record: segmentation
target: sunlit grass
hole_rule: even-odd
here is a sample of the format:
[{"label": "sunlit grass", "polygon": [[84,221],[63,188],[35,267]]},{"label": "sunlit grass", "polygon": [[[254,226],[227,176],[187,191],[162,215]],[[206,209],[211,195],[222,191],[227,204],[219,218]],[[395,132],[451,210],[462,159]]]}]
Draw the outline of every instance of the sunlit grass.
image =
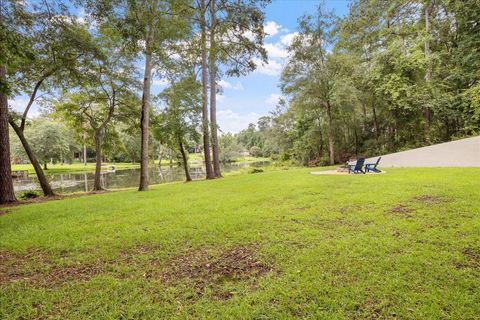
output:
[{"label": "sunlit grass", "polygon": [[[480,169],[389,169],[387,174],[378,175],[322,176],[309,174],[312,169],[279,170],[228,177],[218,180],[153,186],[149,192],[124,191],[8,208],[8,214],[0,216],[0,253],[4,260],[0,270],[0,318],[113,319],[203,318],[208,319],[281,319],[296,318],[327,319],[479,319],[480,312]],[[245,259],[270,271],[249,274],[244,277],[224,277],[215,270],[219,261],[239,248],[248,252]],[[247,268],[239,262],[239,273]],[[228,260],[231,268],[237,263]]]}]

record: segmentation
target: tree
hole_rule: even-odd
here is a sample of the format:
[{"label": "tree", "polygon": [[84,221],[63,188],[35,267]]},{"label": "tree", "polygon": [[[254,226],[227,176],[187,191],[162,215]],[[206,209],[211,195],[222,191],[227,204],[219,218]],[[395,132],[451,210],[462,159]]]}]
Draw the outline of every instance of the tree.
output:
[{"label": "tree", "polygon": [[236,136],[230,133],[225,133],[227,134],[222,134],[219,138],[219,147],[220,155],[219,153],[221,163],[227,163],[235,161],[241,154],[240,153],[242,150],[242,146],[238,142],[238,140]]},{"label": "tree", "polygon": [[[334,146],[335,160],[342,162],[356,155],[372,156],[422,146],[480,133],[480,118],[478,114],[479,53],[475,46],[480,40],[478,20],[480,10],[477,1],[407,1],[358,0],[352,2],[348,15],[342,19],[332,20],[327,18],[301,19],[299,36],[293,42],[282,80],[283,90],[288,99],[285,110],[272,115],[272,121],[267,125],[271,137],[281,137],[276,144],[282,146],[281,159],[291,159],[303,164],[325,164],[323,154],[325,145]],[[247,128],[238,138],[254,137],[263,150],[269,150],[266,146],[272,139],[263,137],[260,130],[253,130],[251,134]],[[330,105],[330,116],[328,108],[327,101]]]},{"label": "tree", "polygon": [[98,47],[102,50],[98,59],[93,59],[89,62],[87,74],[79,83],[78,93],[65,94],[55,106],[55,112],[68,121],[73,128],[77,129],[82,135],[86,129],[90,132],[89,136],[93,136],[96,156],[96,164],[93,190],[102,190],[100,178],[101,174],[102,153],[105,138],[110,130],[110,137],[116,137],[109,142],[120,140],[111,126],[111,122],[122,107],[128,110],[135,105],[136,101],[133,91],[135,87],[135,70],[131,58],[123,49],[121,40],[115,30],[104,24],[99,30],[99,34],[95,40]]},{"label": "tree", "polygon": [[0,10],[0,96],[0,205],[16,201],[13,185],[11,170],[10,148],[9,129],[8,121],[9,117],[8,104],[7,96],[11,94],[11,89],[7,80],[7,67],[8,61],[12,59],[18,51],[16,39],[17,37],[16,31],[12,30],[12,11],[14,8],[11,3],[1,5]]},{"label": "tree", "polygon": [[180,152],[187,182],[192,180],[189,172],[187,155],[185,149],[188,148],[188,141],[198,142],[200,134],[196,131],[200,124],[200,117],[202,98],[201,84],[195,80],[195,76],[187,76],[172,84],[160,94],[160,98],[164,100],[166,107],[159,115],[157,121],[157,125],[155,129],[155,134],[158,140],[172,149],[176,149]]},{"label": "tree", "polygon": [[0,205],[6,203],[15,202],[16,198],[14,193],[11,169],[10,149],[8,119],[8,104],[5,92],[6,90],[5,82],[6,70],[1,60],[0,62],[0,134]]},{"label": "tree", "polygon": [[334,84],[334,80],[338,70],[338,65],[332,55],[328,53],[328,49],[334,45],[335,38],[333,32],[334,18],[332,14],[325,13],[323,8],[320,5],[315,16],[307,15],[303,16],[299,21],[299,35],[297,35],[288,50],[292,55],[282,73],[282,89],[285,94],[293,94],[293,99],[300,103],[304,103],[308,104],[312,107],[320,107],[326,114],[330,164],[334,164],[335,160],[333,111],[332,98]]},{"label": "tree", "polygon": [[252,71],[256,68],[256,59],[266,62],[266,52],[263,46],[264,32],[263,28],[264,16],[261,10],[269,1],[265,0],[253,2],[252,1],[210,0],[208,5],[210,22],[208,26],[209,40],[210,46],[208,52],[208,60],[210,91],[210,124],[213,164],[213,174],[217,177],[221,177],[221,173],[219,153],[218,130],[218,126],[216,118],[216,109],[217,79],[219,75],[219,64],[226,68],[226,73],[231,76],[237,76],[244,75]]},{"label": "tree", "polygon": [[32,126],[27,127],[26,134],[35,153],[39,161],[43,162],[44,170],[47,170],[47,163],[52,160],[63,162],[70,150],[70,146],[65,129],[61,124],[45,119],[41,119],[34,122]]},{"label": "tree", "polygon": [[20,140],[30,161],[34,168],[44,194],[49,197],[54,194],[30,145],[24,133],[29,112],[40,96],[52,92],[54,88],[65,86],[79,75],[79,69],[95,52],[90,40],[90,36],[86,28],[77,21],[75,16],[70,13],[67,7],[52,1],[43,1],[34,6],[29,6],[13,1],[9,3],[10,12],[6,28],[14,34],[16,50],[15,54],[9,56],[6,67],[8,72],[7,81],[10,88],[12,97],[21,94],[27,94],[29,98],[28,102],[20,114],[10,114],[9,122]]},{"label": "tree", "polygon": [[201,38],[200,42],[201,48],[201,72],[202,94],[202,131],[203,135],[204,157],[206,172],[206,179],[213,179],[215,176],[212,166],[210,147],[209,117],[208,104],[208,90],[207,67],[207,23],[206,19],[207,11],[206,0],[199,0],[199,21]]},{"label": "tree", "polygon": [[140,119],[141,139],[141,161],[139,191],[146,191],[148,187],[149,141],[149,123],[151,99],[151,85],[154,67],[159,67],[162,61],[169,53],[169,43],[177,41],[187,34],[186,30],[187,26],[185,18],[191,11],[187,0],[143,0],[139,1],[121,0],[113,0],[97,1],[85,0],[87,7],[99,21],[110,21],[128,42],[131,51],[138,54],[144,62],[141,111]]}]

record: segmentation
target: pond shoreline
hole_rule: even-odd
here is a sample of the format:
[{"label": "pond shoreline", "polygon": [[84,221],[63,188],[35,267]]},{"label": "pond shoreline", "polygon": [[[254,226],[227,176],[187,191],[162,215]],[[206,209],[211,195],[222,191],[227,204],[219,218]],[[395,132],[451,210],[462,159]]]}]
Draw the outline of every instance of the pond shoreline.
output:
[{"label": "pond shoreline", "polygon": [[[93,189],[94,172],[88,171],[82,172],[58,172],[47,175],[54,192],[61,194],[86,193]],[[101,174],[101,183],[103,188],[107,190],[113,190],[137,187],[140,171],[139,167],[132,167],[119,169],[112,171],[103,171]],[[151,185],[173,182],[179,182],[185,179],[183,168],[179,166],[154,165],[149,167],[149,179]],[[14,179],[14,188],[16,195],[26,191],[41,191],[39,184],[34,174],[23,178]],[[226,173],[239,170],[250,167],[262,167],[270,164],[270,161],[260,161],[258,162],[247,162],[226,164],[222,165],[222,170]],[[205,178],[205,170],[203,166],[190,166],[190,173],[193,180],[201,180]]]}]

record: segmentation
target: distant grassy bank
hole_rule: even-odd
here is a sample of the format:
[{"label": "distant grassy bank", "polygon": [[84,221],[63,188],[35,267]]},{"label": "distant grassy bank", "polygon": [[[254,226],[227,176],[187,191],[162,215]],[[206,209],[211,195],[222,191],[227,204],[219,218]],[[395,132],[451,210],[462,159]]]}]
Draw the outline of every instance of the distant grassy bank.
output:
[{"label": "distant grassy bank", "polygon": [[[85,172],[95,172],[95,163],[88,163],[85,165],[82,163],[73,163],[71,164],[48,164],[48,170],[43,170],[47,174],[68,173]],[[103,163],[102,166],[106,169],[109,165],[114,165],[117,170],[124,169],[128,169],[139,168],[141,164],[131,163]],[[12,171],[23,170],[27,170],[29,174],[35,174],[35,170],[31,164],[17,164],[12,166]]]},{"label": "distant grassy bank", "polygon": [[378,175],[322,176],[308,174],[313,169],[295,169],[231,176],[217,180],[152,186],[149,192],[123,191],[0,209],[7,214],[0,215],[0,319],[52,318],[57,319],[285,319],[300,318],[325,319],[480,319],[480,169],[389,169],[387,174]]}]

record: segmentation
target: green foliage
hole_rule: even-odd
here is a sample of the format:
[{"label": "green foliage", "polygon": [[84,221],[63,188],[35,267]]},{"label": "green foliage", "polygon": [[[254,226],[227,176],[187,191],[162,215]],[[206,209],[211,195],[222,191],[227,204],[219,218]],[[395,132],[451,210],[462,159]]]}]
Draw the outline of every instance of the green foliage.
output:
[{"label": "green foliage", "polygon": [[220,151],[219,156],[220,162],[224,163],[233,162],[238,159],[241,155],[242,149],[242,145],[238,141],[237,137],[230,133],[220,135],[219,140],[219,147]]},{"label": "green foliage", "polygon": [[[266,129],[256,130],[253,125],[239,134],[239,141],[249,148],[253,146],[276,146],[269,154],[284,159],[292,159],[299,164],[319,163],[329,155],[332,146],[336,163],[342,163],[354,155],[371,156],[414,148],[480,133],[479,98],[480,54],[475,46],[480,40],[479,25],[474,23],[480,16],[478,1],[425,1],[419,4],[404,0],[398,1],[353,1],[348,16],[336,20],[320,6],[316,13],[304,15],[299,21],[299,32],[289,48],[290,56],[282,74],[282,90],[286,99],[284,108],[272,115]],[[271,133],[262,135],[261,131]],[[428,12],[428,28],[426,22]]]},{"label": "green foliage", "polygon": [[181,150],[180,145],[184,148],[188,147],[189,141],[198,142],[200,137],[198,130],[200,122],[201,102],[201,84],[192,76],[187,76],[173,83],[158,96],[162,99],[166,106],[153,120],[153,134],[157,141],[173,150]]},{"label": "green foliage", "polygon": [[262,151],[259,146],[254,146],[252,147],[251,147],[249,151],[250,155],[254,157],[258,157],[262,156]]},{"label": "green foliage", "polygon": [[68,129],[63,125],[47,119],[35,120],[26,130],[26,134],[35,153],[38,159],[42,163],[46,163],[52,161],[63,161],[71,159],[71,153],[74,153],[71,149],[71,140],[68,139]]},{"label": "green foliage", "polygon": [[39,197],[42,195],[38,192],[33,190],[30,190],[22,192],[18,195],[19,200],[20,199],[25,200],[34,199]]}]

